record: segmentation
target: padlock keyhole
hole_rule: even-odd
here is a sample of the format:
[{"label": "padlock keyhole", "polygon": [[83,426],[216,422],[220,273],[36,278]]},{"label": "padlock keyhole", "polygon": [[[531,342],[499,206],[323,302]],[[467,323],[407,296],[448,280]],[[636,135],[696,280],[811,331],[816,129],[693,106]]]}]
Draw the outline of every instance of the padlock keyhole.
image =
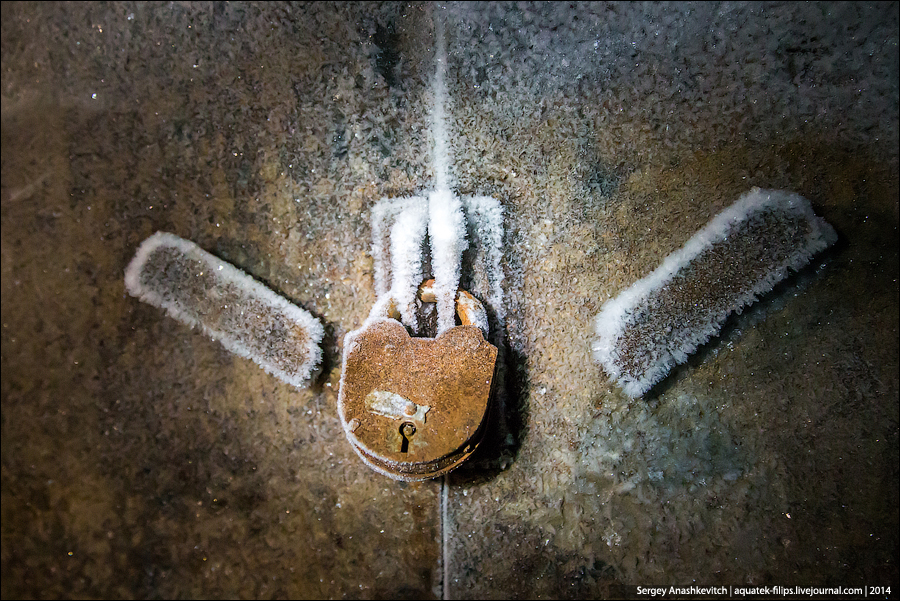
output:
[{"label": "padlock keyhole", "polygon": [[402,439],[400,451],[402,453],[407,453],[409,449],[410,438],[415,434],[416,428],[414,424],[410,422],[404,422],[400,427],[399,431]]}]

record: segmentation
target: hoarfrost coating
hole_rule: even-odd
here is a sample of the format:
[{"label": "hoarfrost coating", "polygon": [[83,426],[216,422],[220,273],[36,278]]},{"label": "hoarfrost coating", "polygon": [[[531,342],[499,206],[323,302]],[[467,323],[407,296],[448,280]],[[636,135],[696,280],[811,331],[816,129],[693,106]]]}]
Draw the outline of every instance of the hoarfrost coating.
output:
[{"label": "hoarfrost coating", "polygon": [[417,288],[422,279],[422,243],[428,227],[428,205],[424,199],[410,198],[390,229],[392,274],[391,294],[396,301],[404,323],[416,330],[418,326],[415,308]]},{"label": "hoarfrost coating", "polygon": [[466,216],[473,229],[470,243],[476,246],[476,250],[481,250],[486,264],[487,288],[484,292],[472,290],[484,294],[488,305],[492,308],[501,328],[505,319],[505,310],[502,284],[504,277],[502,266],[503,222],[503,207],[495,198],[486,196],[464,197]]},{"label": "hoarfrost coating", "polygon": [[455,322],[455,298],[459,285],[462,254],[467,246],[465,236],[466,232],[461,200],[448,190],[438,190],[430,194],[429,199],[430,218],[428,231],[431,240],[432,262],[435,282],[434,291],[437,298],[438,320],[438,333],[451,329]]},{"label": "hoarfrost coating", "polygon": [[728,315],[756,301],[759,295],[767,292],[788,275],[788,269],[797,270],[807,264],[813,255],[833,244],[837,237],[832,227],[814,214],[809,201],[797,194],[755,188],[717,216],[677,251],[669,255],[656,270],[604,304],[595,321],[596,340],[593,346],[594,357],[621,386],[626,394],[633,397],[642,395],[717,332]]},{"label": "hoarfrost coating", "polygon": [[304,387],[320,363],[323,328],[320,322],[306,311],[289,302],[235,267],[203,250],[194,243],[169,233],[157,232],[141,244],[125,271],[125,284],[128,292],[142,301],[165,310],[173,318],[191,327],[197,327],[233,353],[253,361],[269,373],[296,387]]},{"label": "hoarfrost coating", "polygon": [[[485,299],[501,323],[504,316],[501,266],[503,231],[503,211],[498,201],[489,197],[459,197],[452,190],[451,155],[452,148],[446,116],[446,106],[449,100],[446,87],[447,56],[442,8],[432,7],[435,27],[435,75],[432,81],[433,101],[430,128],[434,188],[424,196],[395,199],[384,198],[372,208],[372,251],[375,275],[375,288],[379,298],[376,307],[385,306],[393,300],[405,325],[417,331],[419,327],[416,311],[416,295],[419,285],[424,278],[424,250],[426,234],[430,242],[430,263],[434,279],[434,293],[437,298],[438,334],[452,328],[455,322],[455,301],[463,270],[463,253],[473,245],[482,272],[487,274],[487,283],[478,290],[470,290]],[[384,312],[379,308],[372,313],[380,316]]]},{"label": "hoarfrost coating", "polygon": [[[393,304],[400,313],[401,321],[416,333],[419,328],[416,306],[416,296],[419,285],[426,276],[424,272],[426,262],[430,264],[435,281],[434,290],[438,300],[438,332],[444,331],[454,324],[456,292],[464,275],[466,289],[489,307],[501,328],[505,317],[503,294],[503,208],[497,199],[484,196],[459,198],[448,191],[430,192],[428,198],[414,197],[380,200],[372,209],[372,251],[376,292],[379,299],[370,314],[382,317],[388,314],[386,306]],[[430,244],[426,260],[426,234]],[[487,324],[478,324],[488,333]]]}]

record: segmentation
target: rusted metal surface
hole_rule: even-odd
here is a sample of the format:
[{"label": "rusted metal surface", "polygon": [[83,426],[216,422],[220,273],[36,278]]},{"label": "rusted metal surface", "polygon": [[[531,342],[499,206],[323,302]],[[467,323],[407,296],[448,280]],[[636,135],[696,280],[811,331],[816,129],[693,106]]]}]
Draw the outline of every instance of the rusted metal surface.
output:
[{"label": "rusted metal surface", "polygon": [[480,443],[490,400],[491,388],[498,349],[486,341],[481,329],[473,325],[462,325],[450,329],[435,338],[415,338],[410,336],[402,324],[392,319],[380,319],[346,336],[342,380],[339,396],[339,412],[348,439],[366,463],[381,473],[398,480],[422,480],[436,477],[455,468],[473,453]]},{"label": "rusted metal surface", "polygon": [[[484,328],[481,324],[488,324],[487,319],[486,312],[483,305],[477,298],[467,291],[461,289],[458,290],[456,299],[457,305],[457,314],[462,325],[474,325]],[[428,303],[436,302],[436,297],[433,288],[435,280],[429,279],[422,283],[419,289],[419,294],[422,301]]]}]

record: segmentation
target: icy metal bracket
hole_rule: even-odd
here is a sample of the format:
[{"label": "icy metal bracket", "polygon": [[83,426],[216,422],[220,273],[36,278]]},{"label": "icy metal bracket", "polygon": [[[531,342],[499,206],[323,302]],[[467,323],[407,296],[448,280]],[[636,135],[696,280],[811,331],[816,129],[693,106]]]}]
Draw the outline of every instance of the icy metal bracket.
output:
[{"label": "icy metal bracket", "polygon": [[286,300],[242,271],[203,250],[194,243],[169,233],[157,232],[141,244],[125,272],[126,291],[144,302],[165,310],[173,318],[191,327],[197,327],[231,352],[254,361],[269,373],[296,387],[305,386],[318,368],[322,354],[320,344],[323,334],[322,324],[309,313]]}]

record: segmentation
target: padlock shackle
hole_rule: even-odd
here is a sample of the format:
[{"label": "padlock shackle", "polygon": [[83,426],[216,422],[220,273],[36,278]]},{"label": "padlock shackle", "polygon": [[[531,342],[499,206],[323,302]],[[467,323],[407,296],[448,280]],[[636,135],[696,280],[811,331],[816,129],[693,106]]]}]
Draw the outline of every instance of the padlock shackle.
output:
[{"label": "padlock shackle", "polygon": [[[479,327],[487,338],[488,331],[488,322],[487,313],[483,305],[475,296],[460,288],[457,292],[456,299],[456,310],[462,325],[473,325]],[[387,317],[398,321],[402,321],[401,315],[396,302],[392,294],[388,293],[378,300],[371,311],[367,321]],[[434,291],[434,279],[425,280],[419,287],[418,294],[422,302],[432,303],[437,301]]]},{"label": "padlock shackle", "polygon": [[[488,323],[486,310],[481,302],[471,294],[463,289],[459,288],[455,299],[456,303],[456,309],[462,325],[474,325],[480,327],[487,336]],[[430,279],[423,282],[419,288],[419,296],[422,302],[432,303],[437,302],[437,298],[434,292],[435,279]]]}]

